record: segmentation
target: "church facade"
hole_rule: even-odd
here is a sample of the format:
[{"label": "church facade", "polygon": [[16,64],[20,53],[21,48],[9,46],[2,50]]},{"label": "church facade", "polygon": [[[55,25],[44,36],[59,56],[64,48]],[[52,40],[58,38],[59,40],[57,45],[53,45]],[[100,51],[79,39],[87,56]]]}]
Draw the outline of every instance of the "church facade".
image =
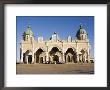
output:
[{"label": "church facade", "polygon": [[63,64],[70,63],[88,63],[92,62],[90,60],[90,43],[88,37],[88,35],[86,31],[83,27],[84,26],[80,25],[78,30],[76,34],[76,38],[74,41],[70,35],[69,37],[68,35],[67,40],[62,40],[60,39],[58,34],[55,31],[53,34],[50,38],[49,40],[45,41],[44,41],[42,36],[38,37],[36,41],[34,37],[34,32],[33,34],[30,24],[27,28],[27,29],[23,34],[23,39],[21,40],[20,47],[20,62],[26,64],[35,64],[39,63],[37,64],[44,63],[52,64],[63,63]]}]

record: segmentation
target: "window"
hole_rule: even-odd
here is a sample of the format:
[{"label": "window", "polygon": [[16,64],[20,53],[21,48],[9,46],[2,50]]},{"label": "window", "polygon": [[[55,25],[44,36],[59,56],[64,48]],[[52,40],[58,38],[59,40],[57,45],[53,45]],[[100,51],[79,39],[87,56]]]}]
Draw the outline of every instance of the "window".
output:
[{"label": "window", "polygon": [[28,36],[27,35],[26,40],[28,40]]},{"label": "window", "polygon": [[83,34],[81,38],[82,40],[83,38]]}]

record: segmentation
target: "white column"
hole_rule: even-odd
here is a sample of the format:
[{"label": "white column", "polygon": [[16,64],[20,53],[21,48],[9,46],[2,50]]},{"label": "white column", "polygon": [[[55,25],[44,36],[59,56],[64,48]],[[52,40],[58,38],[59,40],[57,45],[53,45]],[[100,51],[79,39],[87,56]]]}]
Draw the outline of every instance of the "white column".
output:
[{"label": "white column", "polygon": [[63,51],[62,49],[63,55],[63,61],[65,64],[66,60],[65,62],[65,57],[64,46],[63,42],[62,41],[62,47]]},{"label": "white column", "polygon": [[77,55],[76,53],[77,61],[78,62],[79,62],[79,58],[78,49],[78,44],[77,43],[79,42],[76,42],[76,51]]},{"label": "white column", "polygon": [[79,64],[79,54],[77,54],[77,61]]},{"label": "white column", "polygon": [[34,63],[34,43],[32,43],[32,63]]},{"label": "white column", "polygon": [[32,51],[32,63],[34,63],[34,53]]},{"label": "white column", "polygon": [[46,52],[46,61],[49,61],[48,54],[48,52]]},{"label": "white column", "polygon": [[84,62],[85,61],[86,64],[86,56],[85,54],[84,60],[85,58]]},{"label": "white column", "polygon": [[88,62],[90,62],[90,50],[88,46]]},{"label": "white column", "polygon": [[26,56],[26,62],[28,65],[28,56]]},{"label": "white column", "polygon": [[59,55],[59,62],[61,62],[61,57]]},{"label": "white column", "polygon": [[48,52],[48,45],[46,48],[46,61],[49,61]]},{"label": "white column", "polygon": [[43,63],[45,63],[45,55],[43,58]]},{"label": "white column", "polygon": [[63,62],[65,62],[65,54],[63,50]]},{"label": "white column", "polygon": [[23,63],[23,50],[21,48],[21,63]]}]

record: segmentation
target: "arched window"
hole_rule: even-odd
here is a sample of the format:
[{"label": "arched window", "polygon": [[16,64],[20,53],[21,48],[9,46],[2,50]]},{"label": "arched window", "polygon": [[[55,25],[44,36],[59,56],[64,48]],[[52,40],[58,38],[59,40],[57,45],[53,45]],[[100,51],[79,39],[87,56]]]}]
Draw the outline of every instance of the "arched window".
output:
[{"label": "arched window", "polygon": [[83,41],[83,34],[81,38],[82,38]]},{"label": "arched window", "polygon": [[27,35],[26,40],[28,40],[28,36]]}]

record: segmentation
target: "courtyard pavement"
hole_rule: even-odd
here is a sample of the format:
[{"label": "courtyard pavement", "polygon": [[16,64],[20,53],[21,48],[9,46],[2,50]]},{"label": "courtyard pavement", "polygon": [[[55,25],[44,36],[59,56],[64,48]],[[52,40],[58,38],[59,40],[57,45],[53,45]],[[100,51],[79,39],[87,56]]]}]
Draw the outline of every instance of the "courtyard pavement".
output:
[{"label": "courtyard pavement", "polygon": [[16,64],[16,74],[94,74],[94,63],[89,63],[83,64],[79,63],[76,63],[72,64]]}]

